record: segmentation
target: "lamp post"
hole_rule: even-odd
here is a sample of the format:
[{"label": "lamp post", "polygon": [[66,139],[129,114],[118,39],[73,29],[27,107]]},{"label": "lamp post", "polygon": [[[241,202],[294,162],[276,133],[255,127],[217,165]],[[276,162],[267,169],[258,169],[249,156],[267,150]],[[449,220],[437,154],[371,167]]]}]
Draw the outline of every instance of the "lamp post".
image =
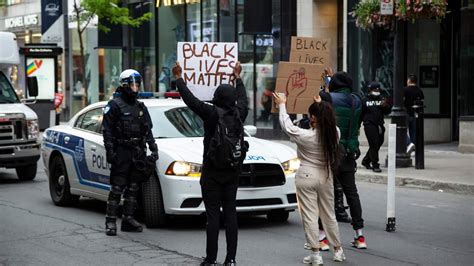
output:
[{"label": "lamp post", "polygon": [[394,104],[390,115],[391,119],[391,123],[397,124],[396,137],[396,167],[408,167],[412,166],[412,161],[410,155],[406,153],[407,144],[406,146],[407,136],[407,113],[404,106],[403,97],[403,92],[405,77],[404,72],[406,55],[405,54],[405,42],[406,22],[402,20],[395,20],[394,58],[394,74],[393,78],[394,90]]}]

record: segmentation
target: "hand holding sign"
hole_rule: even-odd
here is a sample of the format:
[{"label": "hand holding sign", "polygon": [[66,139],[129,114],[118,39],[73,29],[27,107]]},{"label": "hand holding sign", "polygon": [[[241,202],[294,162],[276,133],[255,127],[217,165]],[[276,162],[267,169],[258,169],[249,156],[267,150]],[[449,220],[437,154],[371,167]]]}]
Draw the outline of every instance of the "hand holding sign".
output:
[{"label": "hand holding sign", "polygon": [[176,62],[175,66],[173,66],[172,70],[173,76],[176,78],[174,79],[178,79],[182,77],[182,69],[179,63],[180,62]]},{"label": "hand holding sign", "polygon": [[241,75],[242,68],[239,61],[237,61],[235,67],[233,69],[233,73],[235,77],[235,79],[239,79],[240,77],[240,73]]},{"label": "hand holding sign", "polygon": [[280,104],[286,104],[286,98],[285,94],[281,93],[275,93],[274,91],[273,95],[275,104],[278,106]]}]

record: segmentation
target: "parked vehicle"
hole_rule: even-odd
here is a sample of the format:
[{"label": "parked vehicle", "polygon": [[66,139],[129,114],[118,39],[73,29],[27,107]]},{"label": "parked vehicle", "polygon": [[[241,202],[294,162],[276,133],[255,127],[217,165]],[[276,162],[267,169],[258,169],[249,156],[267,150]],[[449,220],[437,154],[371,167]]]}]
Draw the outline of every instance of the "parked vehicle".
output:
[{"label": "parked vehicle", "polygon": [[[19,179],[24,180],[31,180],[35,178],[37,170],[37,162],[40,157],[40,145],[38,137],[39,133],[38,124],[38,118],[35,112],[26,105],[24,101],[20,101],[19,97],[16,94],[10,80],[10,73],[11,67],[20,63],[19,51],[15,34],[7,32],[0,32],[0,41],[1,45],[0,54],[0,168],[15,168]],[[28,86],[30,96],[37,96],[38,92],[37,84],[35,79],[31,79]]]}]

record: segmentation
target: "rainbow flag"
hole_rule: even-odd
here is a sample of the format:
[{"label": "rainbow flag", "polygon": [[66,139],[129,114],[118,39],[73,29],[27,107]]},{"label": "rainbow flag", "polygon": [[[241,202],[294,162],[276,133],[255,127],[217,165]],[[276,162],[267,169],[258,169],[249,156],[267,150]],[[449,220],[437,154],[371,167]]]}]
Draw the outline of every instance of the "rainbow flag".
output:
[{"label": "rainbow flag", "polygon": [[27,67],[27,76],[29,76],[38,69],[33,61],[32,63],[30,63]]},{"label": "rainbow flag", "polygon": [[34,61],[27,65],[27,76],[29,76],[33,73],[40,68],[43,62],[43,60],[34,60]]}]

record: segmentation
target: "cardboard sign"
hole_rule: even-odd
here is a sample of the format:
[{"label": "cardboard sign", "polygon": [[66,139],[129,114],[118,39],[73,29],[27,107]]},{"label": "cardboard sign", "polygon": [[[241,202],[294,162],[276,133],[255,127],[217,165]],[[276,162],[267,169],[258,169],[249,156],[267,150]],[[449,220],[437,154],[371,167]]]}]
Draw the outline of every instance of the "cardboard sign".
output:
[{"label": "cardboard sign", "polygon": [[[287,97],[287,112],[291,114],[306,114],[310,105],[313,103],[313,98],[319,91],[321,84],[321,74],[325,68],[322,65],[306,64],[291,62],[280,62],[279,64],[275,92],[284,93]],[[272,112],[277,112],[274,105]]]},{"label": "cardboard sign", "polygon": [[330,61],[330,52],[329,54],[330,46],[330,39],[321,39],[304,37],[300,37],[292,36],[291,42],[290,61],[291,62],[310,63],[308,64],[324,65],[329,66],[331,62]]},{"label": "cardboard sign", "polygon": [[212,100],[215,89],[221,84],[229,84],[235,86],[235,78],[233,75],[233,68],[238,60],[238,50],[237,43],[222,43],[210,42],[206,43],[196,42],[178,42],[177,49],[178,60],[183,70],[183,78],[191,92],[198,98],[205,101]]}]

